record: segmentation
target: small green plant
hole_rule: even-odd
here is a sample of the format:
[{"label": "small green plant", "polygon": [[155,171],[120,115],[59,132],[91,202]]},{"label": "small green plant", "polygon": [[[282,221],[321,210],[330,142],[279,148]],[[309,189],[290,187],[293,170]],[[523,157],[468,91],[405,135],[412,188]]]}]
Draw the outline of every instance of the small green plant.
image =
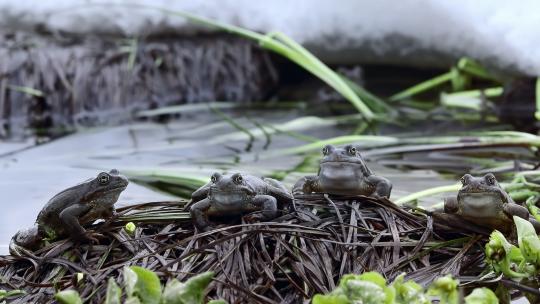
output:
[{"label": "small green plant", "polygon": [[[540,240],[532,224],[528,221],[519,217],[514,216],[518,239],[518,246],[511,244],[500,231],[495,231],[491,234],[490,239],[485,248],[486,262],[496,274],[502,274],[503,276],[534,288],[540,287],[538,283],[537,279],[540,274]],[[538,303],[538,296],[528,293],[524,293],[531,303]]]},{"label": "small green plant", "polygon": [[[449,275],[441,277],[434,281],[426,292],[420,285],[413,281],[404,281],[404,273],[397,277],[391,284],[387,284],[386,280],[378,272],[367,272],[360,275],[350,274],[343,276],[338,287],[331,292],[324,295],[318,294],[313,297],[312,304],[351,304],[355,303],[374,304],[403,304],[407,303],[418,304],[425,304],[432,303],[432,298],[437,298],[441,304],[455,304],[459,303],[458,281],[454,279]],[[477,288],[468,296],[464,299],[466,304],[498,304],[499,302],[494,292],[486,288]]]},{"label": "small green plant", "polygon": [[[200,304],[204,303],[205,290],[212,280],[214,274],[211,272],[206,272],[195,276],[185,282],[181,282],[176,279],[171,280],[162,288],[159,278],[154,272],[138,266],[133,266],[129,267],[125,267],[123,273],[124,283],[125,299],[124,304]],[[122,290],[113,278],[109,278],[107,289],[105,304],[118,304],[122,303]],[[55,299],[62,304],[82,304],[83,302],[79,294],[76,290],[64,290],[59,292],[55,295]],[[218,304],[227,304],[222,300],[213,300],[207,303]]]},{"label": "small green plant", "polygon": [[472,293],[465,297],[465,302],[468,304],[495,304],[499,303],[499,301],[495,293],[491,290],[487,288],[483,287],[484,288],[478,288],[474,289]]},{"label": "small green plant", "polygon": [[[25,293],[25,292],[21,290],[13,290],[9,291],[1,289],[0,290],[0,301],[5,301],[3,300],[11,299],[20,295],[26,294]],[[5,302],[0,302],[3,303]]]},{"label": "small green plant", "polygon": [[496,273],[500,273],[509,278],[516,280],[520,280],[524,278],[538,277],[540,268],[540,240],[532,224],[528,221],[519,217],[514,216],[514,220],[516,227],[518,238],[518,246],[511,244],[500,231],[495,231],[491,234],[490,239],[485,248],[486,261]]},{"label": "small green plant", "polygon": [[136,225],[132,222],[128,222],[124,227],[124,230],[130,235],[134,235],[136,229]]}]

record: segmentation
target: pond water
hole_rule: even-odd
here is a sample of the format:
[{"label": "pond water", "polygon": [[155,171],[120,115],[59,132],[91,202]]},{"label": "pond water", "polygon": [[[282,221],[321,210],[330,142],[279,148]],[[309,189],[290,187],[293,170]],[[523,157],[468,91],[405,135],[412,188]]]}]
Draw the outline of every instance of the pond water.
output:
[{"label": "pond water", "polygon": [[[204,177],[208,177],[215,171],[231,168],[260,175],[267,175],[276,170],[289,170],[302,162],[303,156],[283,156],[263,157],[266,151],[302,145],[306,142],[286,134],[274,134],[269,138],[262,135],[250,117],[256,117],[257,122],[281,127],[290,131],[323,139],[340,135],[350,134],[350,129],[327,120],[314,117],[297,118],[298,114],[293,111],[237,112],[226,113],[240,125],[251,131],[255,137],[250,152],[244,151],[250,141],[248,136],[214,114],[205,111],[183,116],[180,120],[165,124],[151,123],[138,123],[121,126],[87,129],[45,144],[34,146],[32,140],[17,142],[1,142],[0,147],[0,187],[2,212],[0,216],[0,254],[6,254],[10,238],[19,229],[31,226],[43,205],[58,192],[94,176],[100,171],[116,168],[121,171],[134,170],[160,169]],[[394,184],[392,197],[396,198],[426,188],[450,183],[431,171],[403,172],[382,167],[371,163],[372,170],[392,180]],[[140,202],[173,199],[171,195],[159,192],[131,183],[121,195],[117,205],[122,205]],[[289,188],[297,176],[293,175],[284,179]],[[437,201],[435,197],[428,203]]]}]

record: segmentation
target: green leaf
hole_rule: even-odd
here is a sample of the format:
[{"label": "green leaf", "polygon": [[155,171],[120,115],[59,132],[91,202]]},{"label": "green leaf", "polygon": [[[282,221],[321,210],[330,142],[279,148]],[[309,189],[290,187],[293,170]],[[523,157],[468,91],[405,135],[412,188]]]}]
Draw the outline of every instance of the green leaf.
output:
[{"label": "green leaf", "polygon": [[128,268],[135,273],[137,277],[135,285],[132,291],[132,294],[136,295],[140,300],[142,304],[157,304],[160,302],[161,294],[161,286],[160,281],[157,275],[153,272],[142,267],[136,266],[132,266]]},{"label": "green leaf", "polygon": [[206,303],[209,304],[228,304],[225,300],[221,299],[216,299],[218,300],[211,300],[208,302]]},{"label": "green leaf", "polygon": [[183,283],[175,279],[168,282],[164,289],[162,301],[163,304],[202,304],[207,286],[211,283],[214,273],[213,272],[206,272],[195,276]]},{"label": "green leaf", "polygon": [[108,281],[107,291],[106,296],[105,304],[120,304],[121,302],[121,290],[120,288],[112,277],[110,277]]},{"label": "green leaf", "polygon": [[530,197],[526,200],[526,205],[529,211],[537,221],[540,221],[540,208],[537,207],[536,204],[538,197],[534,196]]},{"label": "green leaf", "polygon": [[325,295],[317,294],[313,297],[312,302],[312,304],[351,304],[346,295],[342,294],[336,294],[332,293]]},{"label": "green leaf", "polygon": [[522,264],[523,256],[519,248],[509,243],[501,232],[495,231],[490,235],[490,239],[485,247],[486,261],[493,269],[496,273],[501,273],[510,278],[521,278],[527,276],[526,274],[519,273],[513,270],[514,266]]},{"label": "green leaf", "polygon": [[124,267],[123,275],[124,281],[124,285],[126,293],[128,297],[128,298],[134,296],[135,288],[135,286],[137,282],[137,275],[133,270],[128,267]]},{"label": "green leaf", "polygon": [[465,303],[468,304],[498,304],[499,302],[498,298],[497,297],[493,291],[485,287],[481,287],[483,288],[475,288],[471,294],[466,297],[465,298]]},{"label": "green leaf", "polygon": [[534,227],[529,221],[516,216],[513,216],[515,222],[518,236],[518,243],[522,254],[526,261],[532,264],[537,267],[540,267],[540,240],[537,235]]},{"label": "green leaf", "polygon": [[5,290],[1,289],[3,290],[0,290],[0,300],[2,300],[15,296],[21,295],[26,293],[25,291],[21,290],[13,290],[9,291]]},{"label": "green leaf", "polygon": [[392,285],[396,293],[395,304],[405,304],[409,303],[414,304],[431,304],[431,302],[424,293],[423,287],[411,280],[409,281],[404,281],[405,274],[401,274],[393,281]]},{"label": "green leaf", "polygon": [[132,297],[128,297],[124,303],[125,304],[141,304],[141,302],[138,297],[134,296],[130,296]]},{"label": "green leaf", "polygon": [[57,293],[56,292],[55,298],[59,303],[64,304],[81,304],[83,303],[78,292],[75,290],[64,290]]},{"label": "green leaf", "polygon": [[377,272],[366,272],[358,276],[358,278],[359,280],[368,281],[376,284],[381,287],[385,287],[386,285],[386,281],[384,277],[380,274]]},{"label": "green leaf", "polygon": [[440,304],[458,304],[459,295],[457,288],[459,282],[451,277],[451,275],[446,275],[435,280],[431,285],[428,290],[428,295],[431,295],[440,297]]}]

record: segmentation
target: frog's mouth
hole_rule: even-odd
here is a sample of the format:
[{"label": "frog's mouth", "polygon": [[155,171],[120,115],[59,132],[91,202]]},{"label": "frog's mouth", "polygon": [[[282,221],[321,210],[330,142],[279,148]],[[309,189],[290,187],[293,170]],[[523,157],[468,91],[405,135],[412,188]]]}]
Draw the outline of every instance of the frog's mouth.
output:
[{"label": "frog's mouth", "polygon": [[220,204],[236,204],[248,202],[250,201],[253,195],[248,194],[245,190],[223,190],[212,188],[210,188],[208,196],[210,200]]},{"label": "frog's mouth", "polygon": [[120,185],[113,187],[101,192],[101,193],[106,194],[106,193],[122,191],[126,189],[127,188],[127,184],[120,184]]}]

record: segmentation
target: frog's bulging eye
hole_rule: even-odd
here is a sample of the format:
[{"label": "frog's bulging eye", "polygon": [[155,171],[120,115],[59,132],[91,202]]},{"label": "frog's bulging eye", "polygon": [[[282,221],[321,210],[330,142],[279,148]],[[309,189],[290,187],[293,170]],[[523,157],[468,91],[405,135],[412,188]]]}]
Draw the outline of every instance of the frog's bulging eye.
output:
[{"label": "frog's bulging eye", "polygon": [[334,149],[335,148],[331,145],[327,145],[322,149],[323,155],[329,155]]},{"label": "frog's bulging eye", "polygon": [[237,184],[241,184],[243,180],[242,176],[239,174],[233,176],[233,181]]},{"label": "frog's bulging eye", "polygon": [[490,173],[485,176],[485,179],[488,185],[495,185],[496,183],[496,179],[494,175]]},{"label": "frog's bulging eye", "polygon": [[110,178],[109,174],[105,173],[101,173],[98,177],[98,182],[103,185],[108,183],[110,179]]},{"label": "frog's bulging eye", "polygon": [[217,173],[214,173],[211,177],[211,181],[212,183],[216,183],[220,178],[221,176],[221,174],[220,174],[216,172]]},{"label": "frog's bulging eye", "polygon": [[462,184],[463,185],[464,185],[468,184],[469,180],[473,177],[469,174],[465,174],[460,180]]},{"label": "frog's bulging eye", "polygon": [[356,147],[352,146],[348,148],[348,152],[349,154],[354,156],[355,154],[356,156],[357,151]]}]

